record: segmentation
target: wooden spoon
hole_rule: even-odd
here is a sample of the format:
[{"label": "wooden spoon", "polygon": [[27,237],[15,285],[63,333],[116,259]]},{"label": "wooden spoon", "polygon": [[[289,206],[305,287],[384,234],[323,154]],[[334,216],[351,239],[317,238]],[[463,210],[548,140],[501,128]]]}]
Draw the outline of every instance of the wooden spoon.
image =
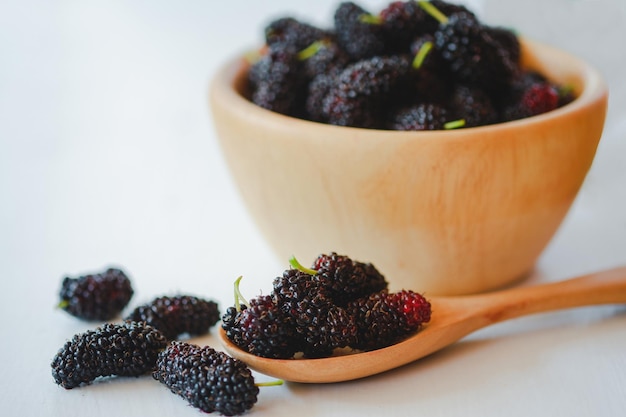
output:
[{"label": "wooden spoon", "polygon": [[229,340],[221,328],[219,335],[222,343],[229,354],[247,363],[251,368],[264,374],[288,381],[311,383],[326,383],[352,380],[380,373],[406,364],[421,358],[452,344],[467,335],[488,325],[530,314],[591,305],[626,303],[626,267],[620,267],[567,280],[535,286],[523,287],[476,295],[448,297],[431,297],[432,313],[431,321],[414,335],[403,341],[388,347],[372,351],[318,359],[271,359],[255,356],[240,349]]}]

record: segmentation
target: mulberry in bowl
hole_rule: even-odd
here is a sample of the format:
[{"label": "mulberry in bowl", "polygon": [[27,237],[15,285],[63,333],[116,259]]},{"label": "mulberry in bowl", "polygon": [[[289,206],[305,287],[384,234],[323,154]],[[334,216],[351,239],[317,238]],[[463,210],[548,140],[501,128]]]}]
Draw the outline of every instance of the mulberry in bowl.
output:
[{"label": "mulberry in bowl", "polygon": [[529,274],[566,215],[591,166],[604,124],[608,92],[600,74],[585,62],[561,50],[526,39],[520,39],[520,66],[540,73],[553,82],[570,87],[575,99],[561,107],[536,116],[482,126],[440,130],[406,131],[331,125],[268,110],[251,102],[248,75],[250,63],[240,55],[218,70],[210,87],[210,105],[219,143],[235,182],[253,219],[279,258],[285,261],[294,255],[303,261],[333,251],[376,266],[386,277],[393,289],[411,289],[433,295],[456,295],[487,291],[518,281]]}]

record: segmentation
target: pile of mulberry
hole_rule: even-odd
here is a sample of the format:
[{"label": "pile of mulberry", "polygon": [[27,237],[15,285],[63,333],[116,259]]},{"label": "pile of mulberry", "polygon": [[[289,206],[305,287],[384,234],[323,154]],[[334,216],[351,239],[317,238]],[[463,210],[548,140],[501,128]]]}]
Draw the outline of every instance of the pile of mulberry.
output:
[{"label": "pile of mulberry", "polygon": [[144,323],[132,322],[125,322],[121,324],[105,324],[95,329],[76,335],[63,346],[55,356],[51,364],[53,377],[56,383],[66,389],[71,389],[93,382],[97,377],[114,376],[139,376],[150,372],[154,369],[159,353],[167,347],[167,340],[159,331]]},{"label": "pile of mulberry", "polygon": [[[248,74],[248,97],[254,103],[269,110],[307,120],[335,125],[377,129],[402,130],[437,130],[470,127],[505,122],[544,113],[566,104],[575,98],[570,90],[552,85],[557,98],[546,88],[534,87],[525,94],[514,93],[529,71],[522,67],[520,42],[515,32],[507,28],[487,25],[466,7],[439,0],[427,1],[393,1],[375,14],[350,1],[342,2],[336,7],[331,28],[320,28],[291,17],[281,17],[268,24],[265,31],[265,44],[260,50],[260,59],[251,62]],[[478,98],[459,104],[458,91],[473,91]]]},{"label": "pile of mulberry", "polygon": [[90,321],[104,321],[112,319],[119,315],[129,302],[134,292],[130,280],[122,270],[114,268],[110,268],[102,273],[85,275],[77,278],[65,277],[61,286],[59,307],[75,317]]},{"label": "pile of mulberry", "polygon": [[149,303],[137,307],[127,316],[125,320],[143,321],[161,331],[168,340],[173,340],[184,334],[194,336],[206,334],[220,319],[220,313],[216,302],[188,295],[158,297]]},{"label": "pile of mulberry", "polygon": [[183,398],[193,406],[207,413],[216,411],[224,415],[229,416],[242,414],[253,407],[257,400],[259,389],[256,385],[250,369],[242,362],[208,346],[202,347],[179,341],[175,341],[159,355],[153,375],[154,379],[162,383],[175,394]]},{"label": "pile of mulberry", "polygon": [[222,326],[227,337],[240,348],[258,356],[285,359],[301,355],[308,358],[330,357],[337,349],[370,350],[390,345],[413,333],[430,320],[430,303],[419,294],[408,291],[389,293],[387,280],[372,264],[356,261],[347,256],[332,252],[317,257],[310,268],[303,267],[293,258],[291,262],[292,267],[284,271],[282,275],[274,279],[272,293],[252,299],[238,308],[230,307],[223,318]]}]

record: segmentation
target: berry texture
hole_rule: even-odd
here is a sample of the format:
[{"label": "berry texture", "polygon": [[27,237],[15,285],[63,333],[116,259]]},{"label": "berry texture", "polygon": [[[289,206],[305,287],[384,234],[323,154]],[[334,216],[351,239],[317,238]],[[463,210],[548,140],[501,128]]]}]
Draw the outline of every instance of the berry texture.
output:
[{"label": "berry texture", "polygon": [[383,26],[376,22],[371,22],[367,21],[367,17],[373,16],[370,13],[360,6],[353,2],[343,2],[337,7],[334,17],[334,27],[338,43],[352,59],[357,60],[368,58],[381,54],[385,51],[385,46]]},{"label": "berry texture", "polygon": [[408,291],[390,294],[387,289],[388,284],[384,277],[372,264],[356,261],[347,256],[332,252],[320,255],[313,261],[311,269],[304,267],[294,259],[290,260],[291,267],[274,279],[272,294],[252,299],[237,309],[231,306],[224,316],[222,325],[228,338],[239,347],[258,356],[274,358],[291,358],[301,355],[307,358],[329,357],[339,349],[374,349],[394,343],[420,328],[430,317],[430,304],[421,295]]},{"label": "berry texture", "polygon": [[390,52],[405,52],[412,41],[417,37],[426,33],[434,31],[438,27],[438,22],[425,12],[416,1],[395,1],[390,3],[380,12],[380,16],[385,34],[385,40],[388,46],[386,49]]},{"label": "berry texture", "polygon": [[220,313],[216,302],[188,295],[159,297],[144,305],[138,306],[128,315],[127,320],[138,321],[143,321],[161,331],[168,340],[173,340],[183,334],[188,334],[193,336],[205,334],[220,320]]},{"label": "berry texture", "polygon": [[304,356],[311,358],[329,356],[335,348],[348,346],[356,335],[352,320],[342,308],[334,305],[327,291],[319,281],[317,276],[294,269],[284,270],[283,275],[274,279],[272,296],[279,309],[292,321],[294,330],[293,343],[296,352],[303,352]]},{"label": "berry texture", "polygon": [[385,278],[376,268],[373,264],[356,261],[345,255],[340,255],[334,252],[330,252],[332,253],[319,255],[313,263],[312,267],[317,273],[315,278],[320,284],[325,294],[332,300],[333,304],[345,307],[349,302],[364,296],[387,289],[388,283]]},{"label": "berry texture", "polygon": [[308,86],[308,94],[305,103],[306,112],[310,120],[318,122],[326,122],[326,117],[321,104],[335,82],[335,79],[341,71],[337,67],[327,73],[322,73],[314,77]]},{"label": "berry texture", "polygon": [[521,48],[518,37],[514,32],[509,29],[502,27],[491,27],[485,26],[485,29],[492,39],[496,41],[500,46],[506,50],[511,60],[515,63],[519,63],[521,55]]},{"label": "berry texture", "polygon": [[498,114],[490,97],[484,91],[477,88],[465,85],[458,85],[453,92],[450,105],[454,120],[463,118],[466,127],[472,127],[492,124],[498,122]]},{"label": "berry texture", "polygon": [[302,101],[301,97],[306,91],[306,81],[301,71],[302,63],[297,56],[297,49],[284,43],[276,43],[269,46],[262,57],[252,65],[249,74],[250,87],[252,92],[251,100],[259,106],[278,113],[295,116],[299,114],[300,110],[298,104]]},{"label": "berry texture", "polygon": [[519,102],[505,113],[505,117],[509,120],[514,120],[528,117],[544,113],[556,109],[559,103],[559,94],[555,87],[548,83],[536,84],[528,88],[523,94]]},{"label": "berry texture", "polygon": [[444,107],[434,104],[428,103],[424,103],[400,109],[392,117],[390,127],[393,130],[413,131],[426,130],[439,130],[444,129],[445,125],[449,120],[448,111]]},{"label": "berry texture", "polygon": [[429,103],[434,103],[442,105],[446,105],[449,101],[450,95],[455,83],[446,62],[442,57],[440,52],[434,45],[434,38],[431,34],[427,34],[414,39],[410,46],[411,55],[414,57],[412,64],[412,70],[414,75],[411,81],[415,89],[415,97],[410,104]]},{"label": "berry texture", "polygon": [[85,275],[77,278],[65,277],[62,283],[59,307],[75,317],[89,321],[104,321],[109,320],[119,315],[129,302],[134,292],[130,280],[122,270],[114,268],[110,268],[102,273]]},{"label": "berry texture", "polygon": [[492,38],[475,16],[462,12],[451,14],[446,22],[434,33],[436,48],[441,51],[442,57],[448,62],[451,72],[462,82],[472,84],[491,92],[495,92],[508,87],[517,70],[516,64],[511,58],[507,50]]},{"label": "berry texture", "polygon": [[272,21],[265,29],[265,39],[267,45],[280,44],[288,45],[297,50],[303,49],[317,41],[330,37],[330,34],[326,31],[291,17],[284,17]]},{"label": "berry texture", "polygon": [[137,376],[150,372],[155,366],[158,354],[165,349],[167,342],[165,338],[159,331],[144,323],[130,322],[125,322],[121,324],[105,324],[95,329],[76,335],[63,346],[55,356],[51,364],[53,377],[56,383],[66,389],[71,389],[90,383],[99,377],[116,375],[121,376]]},{"label": "berry texture", "polygon": [[410,334],[418,330],[422,325],[430,320],[431,309],[430,304],[421,294],[405,290],[395,293],[379,292],[353,302],[349,307],[359,326],[358,341],[353,347],[364,350],[372,350],[391,345],[403,339]]},{"label": "berry texture", "polygon": [[409,78],[410,60],[407,56],[393,56],[391,57],[375,57],[357,62],[346,67],[335,80],[323,102],[323,111],[329,123],[334,125],[375,128],[380,127],[384,123],[382,117],[384,113],[383,108],[390,102],[401,100],[400,95],[407,92],[399,87]]},{"label": "berry texture", "polygon": [[171,390],[171,392],[183,398],[194,407],[208,413],[216,411],[226,416],[239,415],[250,409],[256,404],[259,389],[255,384],[251,371],[244,363],[208,346],[202,347],[179,341],[175,341],[159,355],[153,377]]},{"label": "berry texture", "polygon": [[326,74],[345,67],[350,61],[349,57],[336,43],[329,39],[324,41],[318,41],[298,53],[298,57],[303,63],[303,71],[308,78],[312,79],[319,75]]},{"label": "berry texture", "polygon": [[334,304],[323,284],[318,280],[319,276],[300,271],[296,269],[287,269],[281,277],[275,278],[273,286],[273,296],[276,303],[286,316],[290,317],[294,324],[297,343],[306,357],[320,357],[329,356],[335,348],[345,347],[351,344],[356,334],[352,318],[340,307]]},{"label": "berry texture", "polygon": [[227,337],[237,345],[248,352],[258,356],[279,359],[291,358],[297,352],[301,350],[292,318],[284,313],[274,302],[271,296],[260,296],[250,300],[249,306],[241,305],[239,311],[234,307],[228,308],[222,319],[222,327],[226,332]]},{"label": "berry texture", "polygon": [[[248,98],[256,104],[271,111],[315,122],[359,128],[401,130],[427,130],[439,126],[438,122],[419,124],[393,121],[400,110],[411,108],[413,121],[418,116],[428,118],[429,110],[416,110],[419,106],[432,104],[445,109],[455,122],[454,128],[482,126],[531,116],[563,106],[576,98],[573,90],[559,85],[553,85],[558,94],[557,107],[551,106],[547,90],[530,92],[524,100],[525,89],[520,90],[520,83],[531,71],[521,66],[520,40],[514,30],[485,24],[466,7],[440,0],[427,1],[391,1],[377,12],[371,13],[353,1],[341,2],[335,10],[331,28],[323,29],[289,17],[277,18],[266,27],[262,57],[250,66]],[[461,89],[470,89],[473,94],[460,97],[454,93]],[[434,114],[432,120],[440,120]]]}]

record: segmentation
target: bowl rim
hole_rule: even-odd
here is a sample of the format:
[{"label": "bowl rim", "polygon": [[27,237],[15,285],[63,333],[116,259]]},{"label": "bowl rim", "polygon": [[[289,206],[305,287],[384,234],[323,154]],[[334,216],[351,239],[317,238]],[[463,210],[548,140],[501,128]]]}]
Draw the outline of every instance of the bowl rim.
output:
[{"label": "bowl rim", "polygon": [[272,124],[275,129],[286,130],[316,129],[322,134],[337,136],[358,136],[362,138],[384,136],[386,140],[402,139],[423,140],[430,139],[434,140],[466,138],[469,132],[474,135],[498,135],[503,132],[520,127],[529,127],[539,124],[544,124],[572,113],[581,112],[600,103],[607,103],[608,91],[607,86],[600,72],[589,63],[566,51],[545,43],[519,36],[523,57],[527,50],[538,49],[551,56],[570,61],[573,65],[569,67],[579,69],[571,71],[580,81],[580,92],[572,102],[551,111],[531,117],[488,125],[446,130],[422,131],[402,131],[383,129],[376,129],[333,125],[299,118],[278,113],[258,106],[242,95],[237,86],[241,81],[250,64],[246,61],[245,53],[240,53],[232,57],[219,68],[211,80],[209,90],[210,106],[218,105],[223,108],[227,108],[229,112],[238,113],[250,119],[250,123],[258,123],[262,125]]}]

